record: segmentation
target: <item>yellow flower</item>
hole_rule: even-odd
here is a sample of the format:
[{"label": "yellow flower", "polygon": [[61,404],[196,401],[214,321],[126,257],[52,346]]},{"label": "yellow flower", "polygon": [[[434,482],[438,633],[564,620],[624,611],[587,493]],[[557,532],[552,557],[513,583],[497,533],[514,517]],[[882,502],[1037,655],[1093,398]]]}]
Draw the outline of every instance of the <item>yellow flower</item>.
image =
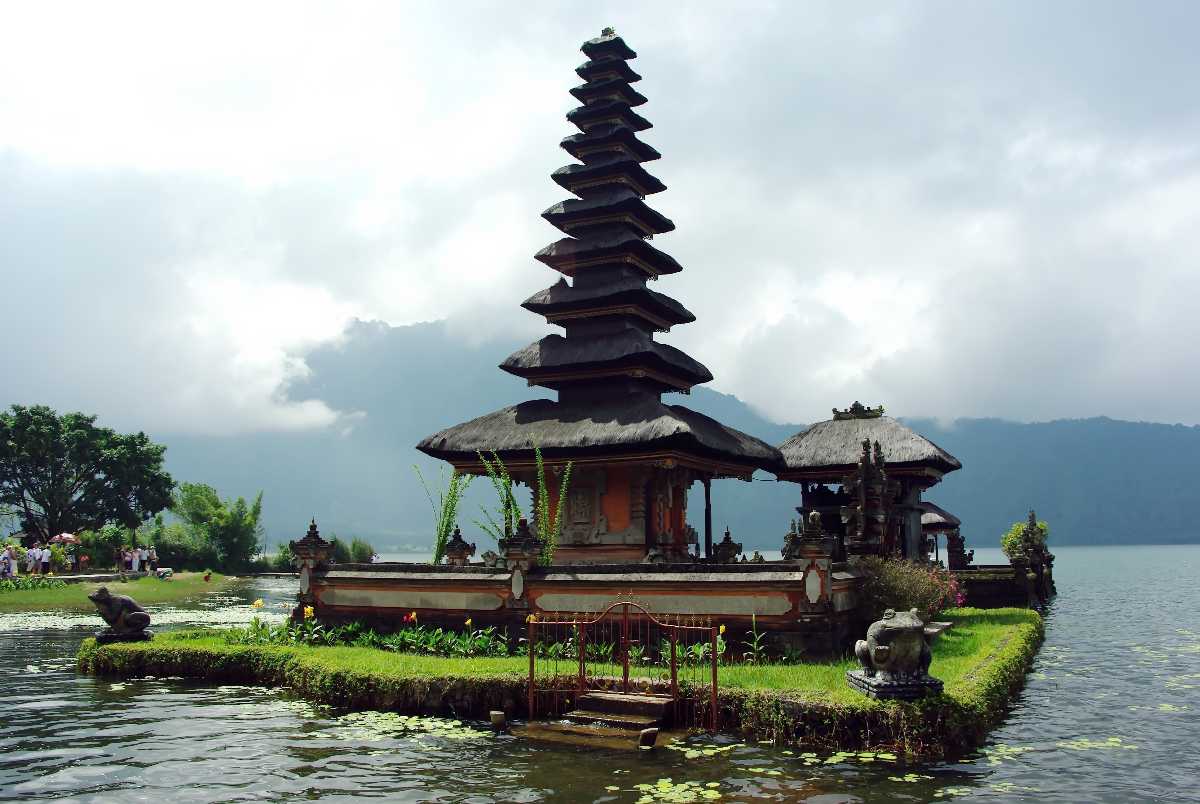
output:
[{"label": "yellow flower", "polygon": [[465,626],[467,627],[471,627],[473,622],[471,618],[467,618],[465,621]]},{"label": "yellow flower", "polygon": [[314,617],[315,611],[313,606],[305,606],[303,610],[303,615],[306,620]]},{"label": "yellow flower", "polygon": [[263,608],[265,602],[261,598],[254,600],[251,606],[254,608]]},{"label": "yellow flower", "polygon": [[527,616],[526,621],[528,623],[532,623],[537,622],[537,620],[536,615],[532,614],[531,614]]},{"label": "yellow flower", "polygon": [[725,633],[726,627],[723,623],[719,627],[719,634],[722,635]]}]

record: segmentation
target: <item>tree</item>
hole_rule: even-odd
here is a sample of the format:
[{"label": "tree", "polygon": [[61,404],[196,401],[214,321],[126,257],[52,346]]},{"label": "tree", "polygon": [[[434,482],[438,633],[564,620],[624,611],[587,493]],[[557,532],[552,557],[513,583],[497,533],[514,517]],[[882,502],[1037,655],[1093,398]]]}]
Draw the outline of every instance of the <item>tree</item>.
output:
[{"label": "tree", "polygon": [[164,446],[153,443],[144,433],[123,434],[95,425],[95,417],[76,412],[59,415],[47,406],[15,406],[0,414],[0,506],[16,510],[22,529],[43,541],[62,532],[96,530],[110,522],[132,528],[168,506],[174,482],[163,466]]},{"label": "tree", "polygon": [[196,536],[202,537],[212,545],[224,569],[236,570],[244,568],[259,551],[263,529],[260,523],[262,508],[261,490],[251,504],[242,497],[233,500],[221,500],[215,489],[205,483],[180,483],[179,489],[172,502],[171,509]]}]

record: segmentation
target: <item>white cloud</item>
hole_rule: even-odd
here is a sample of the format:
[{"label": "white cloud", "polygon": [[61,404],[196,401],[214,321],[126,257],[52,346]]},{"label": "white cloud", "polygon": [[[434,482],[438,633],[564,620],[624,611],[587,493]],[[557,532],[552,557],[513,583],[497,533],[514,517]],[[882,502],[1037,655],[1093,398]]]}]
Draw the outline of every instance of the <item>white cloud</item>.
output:
[{"label": "white cloud", "polygon": [[549,331],[518,302],[557,278],[530,256],[559,235],[536,216],[562,194],[547,175],[568,158],[554,146],[565,133],[578,42],[613,23],[641,53],[651,142],[665,154],[651,169],[672,188],[650,200],[680,227],[655,243],[682,261],[686,271],[657,284],[700,316],[668,337],[711,367],[719,390],[737,394],[777,419],[808,421],[858,397],[907,415],[992,415],[1023,419],[1093,414],[1196,422],[1200,390],[1195,352],[1200,184],[1199,117],[1176,78],[1197,66],[1180,16],[1198,13],[1186,4],[1160,16],[1073,6],[891,7],[869,13],[828,5],[596,7],[586,3],[513,6],[211,4],[193,9],[146,3],[107,7],[28,4],[9,12],[0,35],[0,88],[0,281],[13,290],[0,301],[0,340],[23,347],[0,351],[7,401],[40,401],[97,411],[136,427],[209,432],[351,426],[355,412],[288,396],[311,348],[337,340],[353,316],[403,323],[444,318],[467,341]]}]

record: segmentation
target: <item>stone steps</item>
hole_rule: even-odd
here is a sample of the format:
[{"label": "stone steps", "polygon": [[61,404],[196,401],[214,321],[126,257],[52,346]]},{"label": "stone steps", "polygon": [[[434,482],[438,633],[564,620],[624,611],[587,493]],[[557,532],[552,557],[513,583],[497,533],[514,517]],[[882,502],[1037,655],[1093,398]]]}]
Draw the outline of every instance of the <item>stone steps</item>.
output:
[{"label": "stone steps", "polygon": [[593,724],[606,726],[619,729],[639,731],[643,729],[660,726],[661,718],[652,715],[629,713],[600,712],[580,709],[566,713],[565,719],[572,723],[579,724]]},{"label": "stone steps", "polygon": [[649,715],[662,719],[669,716],[672,699],[668,696],[618,693],[618,692],[597,691],[586,693],[578,699],[578,708],[598,712]]}]

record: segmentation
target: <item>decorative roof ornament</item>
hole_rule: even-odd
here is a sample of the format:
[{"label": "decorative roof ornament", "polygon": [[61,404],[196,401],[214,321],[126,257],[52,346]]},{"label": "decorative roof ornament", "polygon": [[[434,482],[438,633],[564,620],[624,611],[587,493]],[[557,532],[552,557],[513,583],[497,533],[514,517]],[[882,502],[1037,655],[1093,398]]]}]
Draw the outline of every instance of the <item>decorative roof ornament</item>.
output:
[{"label": "decorative roof ornament", "polygon": [[321,537],[317,526],[313,518],[304,537],[299,540],[290,542],[290,547],[294,555],[298,557],[314,557],[320,554],[327,555],[332,545]]},{"label": "decorative roof ornament", "polygon": [[602,29],[601,36],[604,37],[611,37],[616,35],[614,27],[609,26]]},{"label": "decorative roof ornament", "polygon": [[884,413],[884,406],[880,405],[874,408],[867,407],[856,400],[850,407],[844,410],[833,409],[833,420],[869,419],[873,419],[882,417]]}]

